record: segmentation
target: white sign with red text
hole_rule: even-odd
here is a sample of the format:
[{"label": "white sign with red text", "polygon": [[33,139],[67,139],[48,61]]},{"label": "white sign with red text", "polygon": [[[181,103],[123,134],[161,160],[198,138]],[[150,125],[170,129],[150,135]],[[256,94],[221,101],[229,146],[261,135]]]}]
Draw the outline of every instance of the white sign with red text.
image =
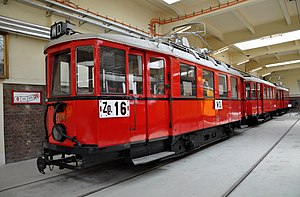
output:
[{"label": "white sign with red text", "polygon": [[13,91],[13,104],[41,104],[41,92],[25,92],[27,91],[22,92],[17,91]]}]

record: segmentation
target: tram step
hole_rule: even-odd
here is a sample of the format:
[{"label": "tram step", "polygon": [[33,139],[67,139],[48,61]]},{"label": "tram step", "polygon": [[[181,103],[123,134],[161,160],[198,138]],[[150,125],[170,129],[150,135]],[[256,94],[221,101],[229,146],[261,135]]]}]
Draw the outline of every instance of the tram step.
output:
[{"label": "tram step", "polygon": [[161,159],[175,154],[175,152],[167,151],[163,152],[162,152],[154,154],[141,157],[132,159],[133,164],[136,165],[147,163],[149,163],[149,162]]}]

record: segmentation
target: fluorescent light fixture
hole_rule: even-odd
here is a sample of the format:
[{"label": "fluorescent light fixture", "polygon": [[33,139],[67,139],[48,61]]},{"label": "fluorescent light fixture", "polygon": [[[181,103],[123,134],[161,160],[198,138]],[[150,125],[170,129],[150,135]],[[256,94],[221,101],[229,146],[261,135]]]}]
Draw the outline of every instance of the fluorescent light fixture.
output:
[{"label": "fluorescent light fixture", "polygon": [[181,33],[191,28],[191,26],[186,26],[188,27],[185,27],[181,29],[178,31],[177,32],[177,33]]},{"label": "fluorescent light fixture", "polygon": [[162,0],[165,2],[169,4],[172,4],[181,0]]},{"label": "fluorescent light fixture", "polygon": [[267,73],[263,75],[261,76],[264,77],[270,75],[272,73]]},{"label": "fluorescent light fixture", "polygon": [[218,54],[226,51],[230,49],[227,47],[225,47],[225,48],[217,50],[217,51],[213,53],[213,55],[217,55]]},{"label": "fluorescent light fixture", "polygon": [[260,67],[255,69],[254,69],[248,72],[254,72],[262,69],[262,67]]},{"label": "fluorescent light fixture", "polygon": [[299,40],[300,38],[300,30],[296,30],[296,31],[289,32],[287,33],[277,34],[264,37],[257,39],[251,40],[244,42],[233,44],[237,47],[242,50],[247,50],[262,47],[278,44],[292,41]]},{"label": "fluorescent light fixture", "polygon": [[249,60],[244,60],[246,61],[243,61],[239,63],[236,64],[239,65],[249,62]]},{"label": "fluorescent light fixture", "polygon": [[286,65],[298,63],[300,62],[300,60],[294,60],[290,61],[283,62],[271,64],[266,65],[266,67],[273,67],[277,66]]}]

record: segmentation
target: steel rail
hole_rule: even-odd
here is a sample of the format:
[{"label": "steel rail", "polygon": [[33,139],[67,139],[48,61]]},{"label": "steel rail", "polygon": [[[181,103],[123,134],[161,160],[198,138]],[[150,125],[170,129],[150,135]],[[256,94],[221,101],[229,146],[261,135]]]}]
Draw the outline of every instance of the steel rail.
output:
[{"label": "steel rail", "polygon": [[264,155],[262,155],[260,159],[253,165],[252,166],[248,171],[229,188],[222,196],[223,197],[227,197],[243,182],[252,172],[268,155],[281,141],[290,131],[299,121],[300,119],[299,117],[295,122],[280,138],[266,151]]}]

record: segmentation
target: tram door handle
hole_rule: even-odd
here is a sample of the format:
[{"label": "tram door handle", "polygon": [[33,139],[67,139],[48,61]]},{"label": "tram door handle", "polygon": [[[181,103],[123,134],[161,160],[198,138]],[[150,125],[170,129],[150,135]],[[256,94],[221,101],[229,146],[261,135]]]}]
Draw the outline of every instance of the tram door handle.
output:
[{"label": "tram door handle", "polygon": [[131,131],[136,130],[136,102],[137,98],[135,97],[133,97],[134,105],[134,123],[133,127],[130,128]]}]

